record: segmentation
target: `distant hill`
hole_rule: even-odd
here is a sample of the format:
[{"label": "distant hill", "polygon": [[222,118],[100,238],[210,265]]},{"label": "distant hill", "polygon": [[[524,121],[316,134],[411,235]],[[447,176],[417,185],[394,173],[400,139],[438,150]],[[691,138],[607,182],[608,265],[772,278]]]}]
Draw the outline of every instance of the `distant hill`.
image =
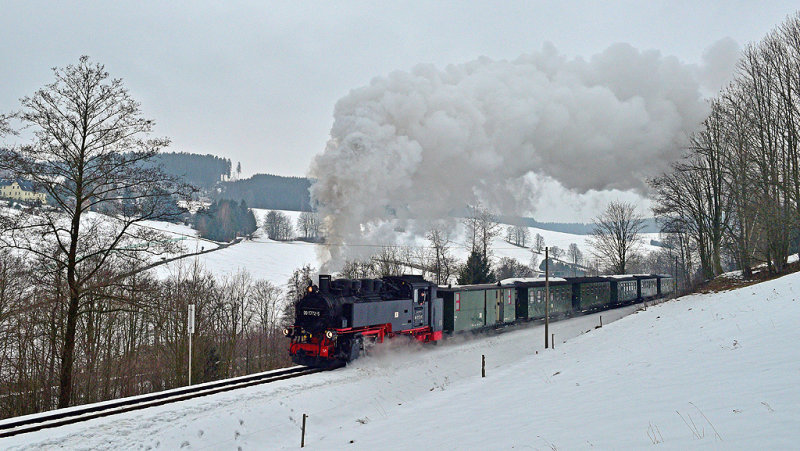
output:
[{"label": "distant hill", "polygon": [[231,171],[231,160],[215,156],[210,154],[204,155],[181,152],[179,153],[161,153],[154,157],[151,164],[161,165],[167,173],[181,178],[188,183],[202,189],[210,189],[225,176],[226,178],[230,177]]},{"label": "distant hill", "polygon": [[310,179],[303,177],[289,177],[266,174],[256,174],[250,178],[234,181],[222,182],[211,196],[216,199],[231,199],[237,201],[244,200],[248,206],[255,208],[302,211],[311,211],[309,188],[311,184]]}]

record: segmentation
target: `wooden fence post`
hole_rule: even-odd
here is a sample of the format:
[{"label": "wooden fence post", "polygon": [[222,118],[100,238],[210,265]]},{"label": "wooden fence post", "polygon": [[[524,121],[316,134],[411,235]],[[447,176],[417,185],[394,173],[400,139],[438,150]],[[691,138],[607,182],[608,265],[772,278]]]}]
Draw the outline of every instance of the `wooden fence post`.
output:
[{"label": "wooden fence post", "polygon": [[306,423],[307,415],[304,413],[302,417],[302,424],[301,443],[301,448],[303,448],[304,447],[305,437]]}]

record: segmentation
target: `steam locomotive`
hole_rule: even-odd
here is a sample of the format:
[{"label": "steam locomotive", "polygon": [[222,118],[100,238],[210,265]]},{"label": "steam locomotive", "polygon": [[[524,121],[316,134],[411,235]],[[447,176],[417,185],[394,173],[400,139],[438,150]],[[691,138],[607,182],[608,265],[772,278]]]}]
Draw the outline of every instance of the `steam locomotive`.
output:
[{"label": "steam locomotive", "polygon": [[[319,275],[319,285],[310,285],[302,298],[295,303],[295,324],[283,331],[290,340],[289,352],[294,363],[317,367],[338,367],[356,359],[368,345],[396,336],[405,336],[421,342],[435,342],[447,335],[507,326],[516,323],[540,319],[545,316],[546,282],[541,278],[509,279],[493,284],[440,287],[417,275],[394,276],[377,279],[331,279],[331,275]],[[559,317],[605,309],[666,296],[674,291],[674,279],[667,275],[644,274],[615,276],[566,278],[549,278],[549,315]]]}]

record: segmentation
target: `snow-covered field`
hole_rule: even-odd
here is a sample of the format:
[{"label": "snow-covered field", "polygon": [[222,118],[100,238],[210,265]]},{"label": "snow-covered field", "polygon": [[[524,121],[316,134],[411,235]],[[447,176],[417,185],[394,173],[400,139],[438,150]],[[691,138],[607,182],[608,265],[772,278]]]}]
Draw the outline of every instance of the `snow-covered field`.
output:
[{"label": "snow-covered field", "polygon": [[[158,277],[166,277],[194,264],[198,264],[221,279],[245,270],[255,279],[265,279],[280,287],[284,286],[294,270],[308,264],[319,270],[321,255],[327,255],[322,245],[298,241],[279,242],[268,239],[261,229],[254,234],[254,238],[211,252],[207,251],[221,247],[220,243],[198,237],[197,231],[188,226],[159,221],[145,221],[135,226],[160,230],[171,240],[181,245],[182,253],[153,257],[170,259],[179,255],[187,255],[186,258],[159,266],[155,270]],[[538,233],[542,235],[547,246],[557,246],[566,251],[571,243],[576,243],[585,255],[590,255],[591,247],[587,241],[588,236],[549,231],[536,228],[529,228],[531,239]],[[502,233],[492,241],[492,251],[495,260],[505,257],[511,257],[526,265],[530,263],[532,254],[529,248],[518,247],[503,240],[506,225],[501,225]],[[450,248],[450,254],[461,262],[467,261],[469,249],[463,236],[454,236]],[[431,244],[422,237],[400,234],[399,244],[407,246],[427,247]],[[367,253],[379,251],[382,245],[398,243],[364,242],[358,250],[368,249]],[[657,234],[644,234],[641,249],[645,252],[650,252],[659,248],[649,245],[650,238],[657,238]],[[257,220],[260,225],[269,210],[253,209]],[[281,211],[295,224],[300,213],[295,211]],[[97,220],[98,214],[89,212],[87,220]],[[196,256],[192,255],[203,251],[207,253]],[[538,256],[538,262],[542,261],[544,256]],[[15,210],[5,209],[10,212]]]},{"label": "snow-covered field", "polygon": [[[543,326],[538,325],[493,336],[449,341],[442,346],[418,348],[394,343],[344,369],[247,389],[0,440],[2,449],[293,449],[299,447],[301,414],[308,413],[306,446],[311,449],[643,449],[796,449],[800,434],[800,352],[797,347],[797,325],[800,321],[800,273],[726,293],[690,296],[658,305],[609,323],[633,309],[602,312],[604,327],[596,329],[599,313],[552,324],[557,344],[555,350],[543,350]],[[480,378],[480,355],[486,355],[487,378]]]},{"label": "snow-covered field", "polygon": [[213,241],[199,237],[197,231],[188,226],[181,224],[177,224],[160,221],[142,221],[135,226],[140,227],[144,227],[158,230],[162,232],[172,239],[180,243],[183,247],[185,252],[190,253],[195,253],[203,250],[214,249],[220,245]]},{"label": "snow-covered field", "polygon": [[[284,286],[294,270],[308,264],[318,269],[320,265],[319,258],[324,252],[321,245],[299,241],[279,242],[268,239],[260,229],[252,240],[246,240],[224,249],[169,264],[158,268],[158,274],[163,277],[177,270],[178,265],[190,265],[196,262],[218,277],[226,277],[244,269],[257,279],[265,279],[279,286]],[[542,235],[547,246],[557,246],[566,251],[571,243],[576,243],[585,255],[589,255],[591,247],[587,241],[587,236],[529,228],[531,238],[538,233]],[[146,225],[164,230],[168,234],[188,237],[184,244],[185,252],[190,253],[218,246],[215,243],[197,238],[195,231],[187,227],[151,221]],[[530,263],[531,249],[515,246],[503,240],[504,233],[493,240],[492,247],[494,258],[511,257],[526,265]],[[450,254],[462,262],[467,260],[469,250],[462,235],[453,239]],[[402,237],[401,242],[405,245],[424,247],[430,245],[423,237]],[[649,245],[650,238],[657,238],[657,234],[644,234],[642,249],[645,253],[659,248]],[[257,220],[260,225],[269,210],[253,209]],[[295,225],[300,212],[290,211],[282,211]],[[384,243],[372,243],[376,253]],[[539,256],[539,261],[543,261],[543,256]]]},{"label": "snow-covered field", "polygon": [[[301,241],[282,242],[270,240],[260,228],[251,240],[245,240],[229,247],[205,254],[191,257],[158,267],[156,272],[161,278],[179,270],[178,266],[189,266],[196,262],[217,277],[222,278],[230,276],[240,271],[247,271],[256,279],[265,279],[280,287],[285,285],[294,270],[308,264],[318,268],[317,249],[318,245]],[[270,210],[253,209],[257,222],[261,224],[265,215]],[[160,229],[159,223],[167,226],[166,232],[174,232],[174,224],[152,222],[147,224]],[[295,224],[300,212],[283,211]],[[191,246],[192,242],[185,246],[186,253],[196,253],[198,245]],[[214,242],[198,244],[209,250],[208,245],[218,247]],[[189,228],[188,234],[197,232]]]}]

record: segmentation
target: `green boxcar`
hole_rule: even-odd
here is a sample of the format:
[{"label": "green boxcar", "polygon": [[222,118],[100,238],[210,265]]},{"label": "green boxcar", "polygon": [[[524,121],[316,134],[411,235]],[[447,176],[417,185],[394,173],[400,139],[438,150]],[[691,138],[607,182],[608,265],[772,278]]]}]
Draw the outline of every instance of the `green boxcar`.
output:
[{"label": "green boxcar", "polygon": [[459,286],[446,288],[440,287],[437,292],[443,298],[444,310],[443,327],[445,331],[454,332],[459,332],[479,329],[497,324],[514,322],[516,318],[515,306],[516,302],[516,291],[513,286],[500,287],[486,284],[478,285]]},{"label": "green boxcar", "polygon": [[658,284],[656,276],[646,275],[637,275],[633,277],[636,277],[639,281],[639,299],[648,299],[654,297],[658,294]]},{"label": "green boxcar", "polygon": [[607,276],[607,278],[610,283],[610,298],[612,303],[626,303],[635,301],[638,297],[638,288],[637,279],[632,276]]},{"label": "green boxcar", "polygon": [[584,278],[571,278],[570,281],[573,285],[573,305],[577,311],[582,311],[604,307],[610,303],[610,297],[611,285],[609,281],[600,277],[586,277]]},{"label": "green boxcar", "polygon": [[670,276],[658,276],[658,291],[659,295],[664,296],[673,292],[675,287],[675,279]]},{"label": "green boxcar", "polygon": [[445,331],[456,332],[479,329],[486,326],[486,288],[477,286],[462,286],[464,287],[439,288],[438,293],[443,299],[444,309],[443,327]]},{"label": "green boxcar", "polygon": [[587,283],[581,285],[581,299],[580,306],[582,310],[584,310],[599,307],[606,305],[610,302],[610,283],[606,282],[599,282],[597,283]]},{"label": "green boxcar", "polygon": [[[546,288],[544,282],[535,282],[525,287],[519,287],[520,304],[517,317],[531,319],[545,318],[545,305],[544,301],[546,294]],[[563,314],[572,311],[572,290],[571,285],[563,282],[550,283],[550,296],[549,315],[556,315]],[[522,299],[522,295],[527,298],[527,303]]]}]

